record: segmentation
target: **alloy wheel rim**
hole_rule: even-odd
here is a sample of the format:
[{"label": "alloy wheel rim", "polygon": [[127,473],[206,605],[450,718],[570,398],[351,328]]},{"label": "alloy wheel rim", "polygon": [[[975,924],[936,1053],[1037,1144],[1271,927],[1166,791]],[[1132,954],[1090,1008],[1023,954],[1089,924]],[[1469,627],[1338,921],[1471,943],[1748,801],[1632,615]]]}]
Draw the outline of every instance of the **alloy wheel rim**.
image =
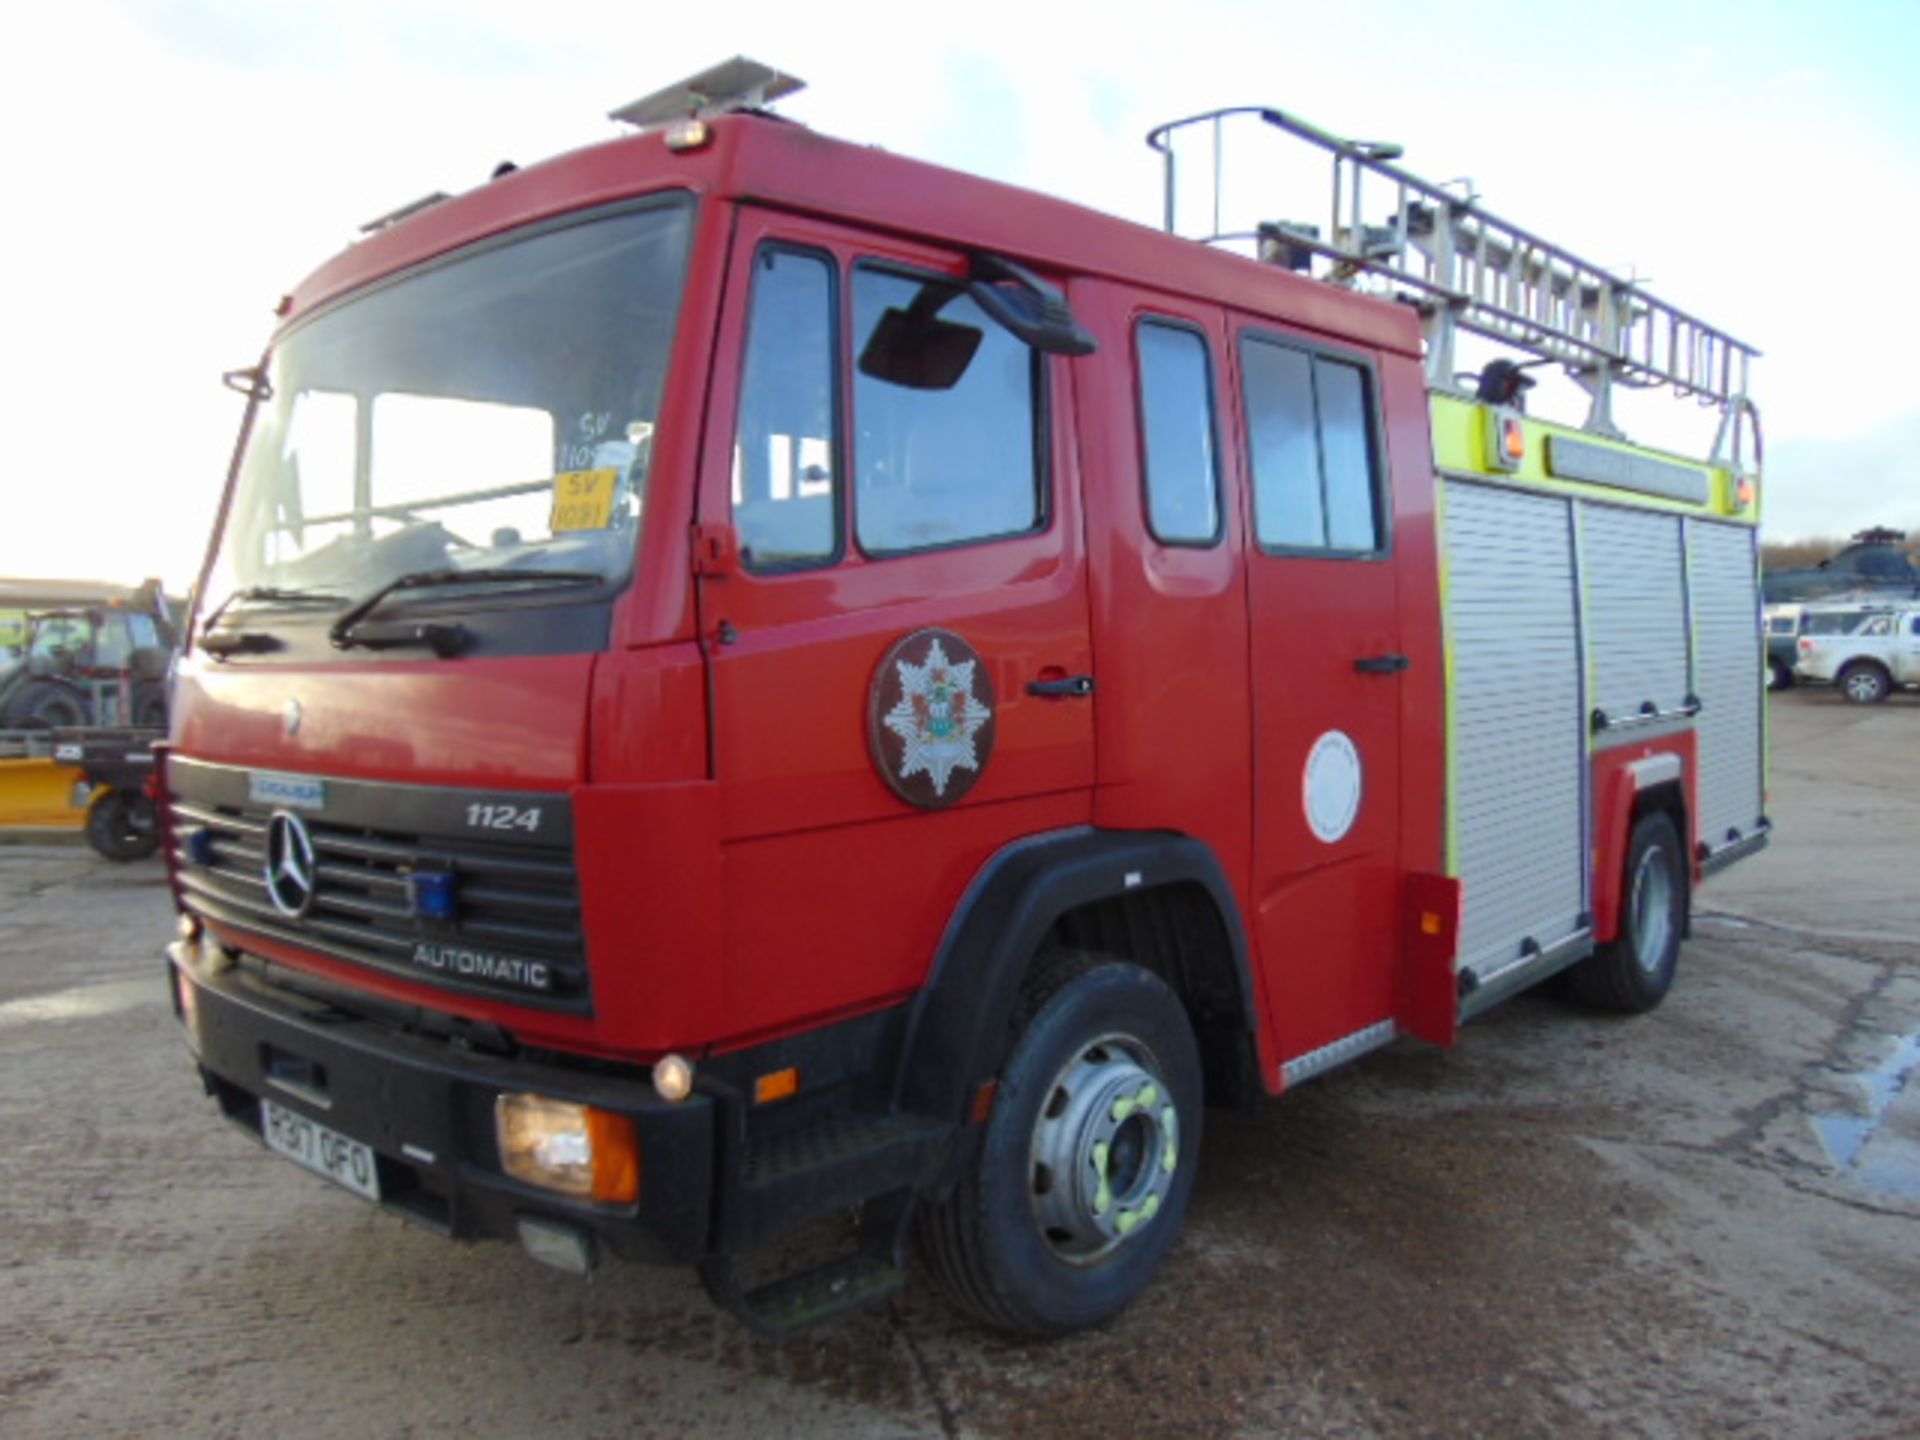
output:
[{"label": "alloy wheel rim", "polygon": [[1035,1221],[1048,1247],[1061,1259],[1080,1266],[1097,1262],[1148,1230],[1167,1202],[1179,1165],[1179,1124],[1173,1097],[1150,1050],[1133,1037],[1109,1034],[1080,1047],[1052,1079],[1034,1124],[1029,1157],[1029,1188]]},{"label": "alloy wheel rim", "polygon": [[1673,880],[1663,847],[1653,845],[1642,856],[1635,870],[1631,888],[1629,909],[1635,958],[1641,969],[1649,975],[1657,973],[1665,957],[1673,926],[1672,903],[1674,891]]}]

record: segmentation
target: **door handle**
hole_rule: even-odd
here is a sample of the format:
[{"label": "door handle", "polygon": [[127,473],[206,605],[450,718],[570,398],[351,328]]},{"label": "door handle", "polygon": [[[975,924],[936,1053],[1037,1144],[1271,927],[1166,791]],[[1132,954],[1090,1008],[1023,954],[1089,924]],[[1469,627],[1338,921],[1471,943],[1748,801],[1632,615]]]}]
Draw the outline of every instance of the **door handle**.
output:
[{"label": "door handle", "polygon": [[1383,655],[1361,658],[1354,660],[1354,667],[1357,672],[1365,674],[1393,674],[1406,670],[1411,662],[1405,654],[1389,653]]},{"label": "door handle", "polygon": [[1094,678],[1089,675],[1072,675],[1054,679],[1030,681],[1026,688],[1029,695],[1045,698],[1079,698],[1091,696],[1094,692]]}]

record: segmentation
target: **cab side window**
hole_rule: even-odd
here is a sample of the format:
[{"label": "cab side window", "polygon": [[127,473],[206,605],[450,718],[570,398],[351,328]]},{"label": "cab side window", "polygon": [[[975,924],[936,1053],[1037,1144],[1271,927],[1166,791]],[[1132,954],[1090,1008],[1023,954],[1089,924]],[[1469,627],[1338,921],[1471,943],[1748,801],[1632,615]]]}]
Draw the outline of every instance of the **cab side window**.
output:
[{"label": "cab side window", "polygon": [[1141,423],[1142,464],[1149,531],[1162,544],[1210,545],[1220,537],[1220,514],[1211,373],[1206,339],[1194,330],[1162,322],[1143,321],[1137,329],[1138,388]]},{"label": "cab side window", "polygon": [[835,268],[828,259],[813,253],[767,246],[756,259],[733,462],[732,511],[744,565],[759,571],[799,568],[833,562],[841,550],[838,447],[835,420]]},{"label": "cab side window", "polygon": [[1369,373],[1362,365],[1254,336],[1245,336],[1241,351],[1257,539],[1264,549],[1324,551],[1351,555],[1375,553],[1383,548],[1382,491],[1375,455]]},{"label": "cab side window", "polygon": [[884,555],[965,544],[1033,531],[1044,523],[1043,431],[1038,400],[1042,373],[1037,355],[989,317],[951,280],[861,264],[853,269],[853,443],[855,532],[863,551]]}]

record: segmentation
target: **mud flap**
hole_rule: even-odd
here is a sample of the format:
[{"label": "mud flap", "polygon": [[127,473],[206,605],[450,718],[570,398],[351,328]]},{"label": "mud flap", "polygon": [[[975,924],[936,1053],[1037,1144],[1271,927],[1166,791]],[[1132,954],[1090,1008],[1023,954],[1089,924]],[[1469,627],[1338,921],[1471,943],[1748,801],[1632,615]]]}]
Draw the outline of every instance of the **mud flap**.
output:
[{"label": "mud flap", "polygon": [[1406,877],[1403,893],[1403,930],[1396,1021],[1399,1030],[1435,1044],[1450,1045],[1456,1036],[1459,1012],[1456,965],[1464,886],[1458,878],[1413,872]]}]

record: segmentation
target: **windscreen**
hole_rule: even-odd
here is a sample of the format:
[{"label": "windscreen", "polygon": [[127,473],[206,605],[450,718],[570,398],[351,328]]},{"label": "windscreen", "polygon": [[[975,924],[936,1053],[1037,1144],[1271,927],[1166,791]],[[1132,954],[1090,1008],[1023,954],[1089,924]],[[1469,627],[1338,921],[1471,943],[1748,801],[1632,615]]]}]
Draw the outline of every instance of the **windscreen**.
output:
[{"label": "windscreen", "polygon": [[[649,460],[680,301],[692,215],[692,202],[678,197],[491,245],[424,268],[316,315],[277,344],[266,374],[271,393],[256,415],[209,586],[210,604],[236,591],[307,591],[357,598],[404,574],[430,570],[587,570],[617,581],[629,573],[646,504]],[[462,603],[500,604],[504,591],[462,590]]]}]

